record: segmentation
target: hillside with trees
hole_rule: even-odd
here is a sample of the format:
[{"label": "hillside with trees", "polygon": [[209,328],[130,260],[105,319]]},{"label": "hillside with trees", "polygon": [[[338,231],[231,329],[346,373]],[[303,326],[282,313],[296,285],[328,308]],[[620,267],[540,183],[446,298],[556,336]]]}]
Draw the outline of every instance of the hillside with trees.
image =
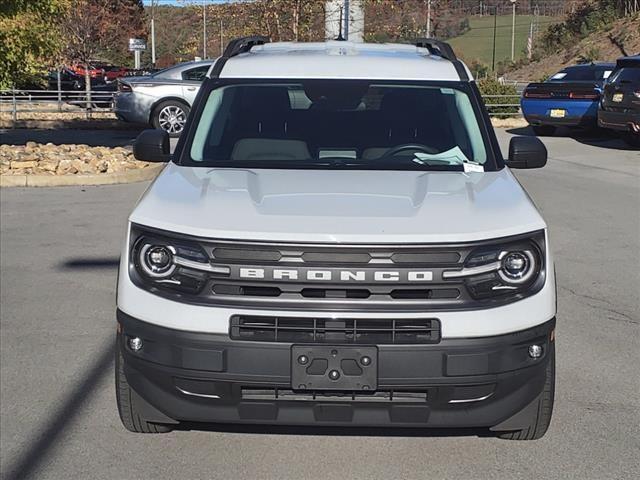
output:
[{"label": "hillside with trees", "polygon": [[531,61],[524,60],[506,68],[505,76],[511,79],[524,80],[536,80],[541,79],[570,64],[600,61],[613,61],[620,56],[640,54],[640,0],[590,0],[570,14],[564,22],[552,25],[538,39]]}]

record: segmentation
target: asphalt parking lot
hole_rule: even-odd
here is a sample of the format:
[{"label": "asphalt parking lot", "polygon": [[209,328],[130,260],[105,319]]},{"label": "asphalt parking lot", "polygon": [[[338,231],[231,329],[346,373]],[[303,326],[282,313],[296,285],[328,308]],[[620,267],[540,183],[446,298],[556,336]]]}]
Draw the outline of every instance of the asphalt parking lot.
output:
[{"label": "asphalt parking lot", "polygon": [[[219,478],[374,479],[409,478],[537,479],[554,478],[611,479],[636,478],[640,463],[640,199],[640,153],[611,138],[556,137],[545,139],[551,159],[543,170],[516,173],[549,222],[558,275],[557,392],[554,417],[548,435],[536,442],[510,442],[484,436],[478,431],[446,431],[208,426],[201,430],[150,436],[127,433],[118,420],[113,384],[113,354],[116,268],[126,217],[147,184],[100,187],[1,190],[0,348],[1,474],[2,478]],[[512,132],[498,131],[504,152]],[[4,133],[0,141],[15,141]]]}]

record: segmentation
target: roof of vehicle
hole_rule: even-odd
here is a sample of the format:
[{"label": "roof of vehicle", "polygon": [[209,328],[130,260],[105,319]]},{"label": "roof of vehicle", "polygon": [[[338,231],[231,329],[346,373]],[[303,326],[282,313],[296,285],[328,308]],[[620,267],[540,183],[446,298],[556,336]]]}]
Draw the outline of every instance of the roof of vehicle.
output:
[{"label": "roof of vehicle", "polygon": [[[335,41],[310,43],[280,42],[254,46],[250,51],[229,58],[220,74],[220,78],[292,78],[337,79],[420,80],[461,81],[453,62],[439,56],[430,54],[429,49],[405,44],[378,44]],[[472,78],[471,73],[466,67],[468,77]]]},{"label": "roof of vehicle", "polygon": [[562,69],[561,71],[569,70],[570,69],[593,68],[607,68],[607,67],[611,68],[615,67],[615,63],[607,62],[595,62],[593,63],[587,63],[579,64],[568,66]]},{"label": "roof of vehicle", "polygon": [[616,66],[619,68],[628,67],[640,67],[640,54],[638,55],[618,58]]},{"label": "roof of vehicle", "polygon": [[157,78],[177,79],[181,79],[181,73],[185,70],[196,67],[201,66],[209,66],[213,64],[215,60],[203,60],[199,61],[192,61],[180,63],[162,70],[152,75]]}]

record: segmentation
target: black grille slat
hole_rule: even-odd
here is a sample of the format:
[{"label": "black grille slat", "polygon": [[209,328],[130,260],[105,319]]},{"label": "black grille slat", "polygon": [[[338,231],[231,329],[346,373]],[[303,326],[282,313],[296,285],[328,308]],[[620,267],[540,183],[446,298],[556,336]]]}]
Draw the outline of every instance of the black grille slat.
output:
[{"label": "black grille slat", "polygon": [[394,263],[401,264],[410,264],[414,265],[423,264],[455,264],[460,261],[460,253],[456,252],[412,252],[408,253],[395,253],[390,257]]},{"label": "black grille slat", "polygon": [[278,342],[343,343],[370,344],[407,344],[438,343],[440,339],[440,322],[436,319],[346,319],[290,317],[243,316],[237,315],[231,318],[230,337],[235,340]]}]

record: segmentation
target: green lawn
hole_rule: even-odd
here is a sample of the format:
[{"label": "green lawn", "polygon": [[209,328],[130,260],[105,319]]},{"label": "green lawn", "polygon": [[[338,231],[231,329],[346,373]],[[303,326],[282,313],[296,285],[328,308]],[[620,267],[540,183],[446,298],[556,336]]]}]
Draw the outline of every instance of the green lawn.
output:
[{"label": "green lawn", "polygon": [[[470,17],[470,30],[463,35],[448,40],[454,48],[457,55],[469,63],[476,59],[491,67],[493,46],[494,16]],[[507,15],[497,16],[496,41],[496,64],[501,60],[511,59],[512,15]],[[516,19],[515,40],[515,55],[516,59],[525,55],[524,51],[526,45],[533,16],[527,15],[517,15]],[[549,25],[559,20],[552,17],[539,16],[539,31],[542,32]]]}]

